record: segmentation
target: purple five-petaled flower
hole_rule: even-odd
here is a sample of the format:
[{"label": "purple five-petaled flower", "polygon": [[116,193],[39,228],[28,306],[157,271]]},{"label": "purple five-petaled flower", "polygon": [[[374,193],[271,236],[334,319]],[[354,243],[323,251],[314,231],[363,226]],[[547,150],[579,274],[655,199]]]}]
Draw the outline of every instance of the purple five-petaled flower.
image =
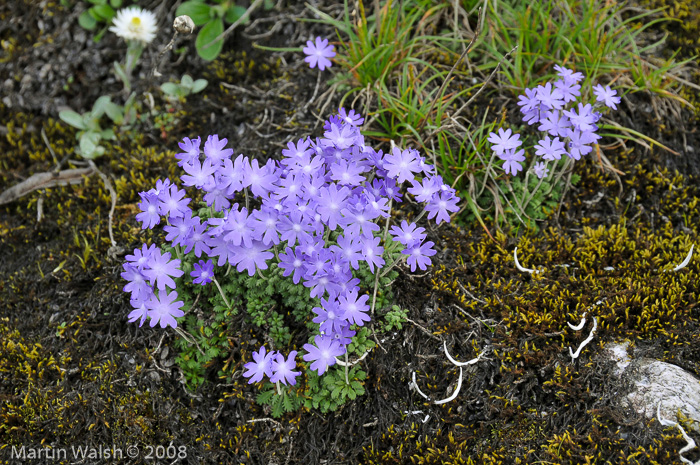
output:
[{"label": "purple five-petaled flower", "polygon": [[321,37],[316,37],[315,42],[307,41],[307,46],[303,48],[303,52],[307,55],[305,61],[313,68],[317,66],[320,71],[322,71],[333,64],[329,59],[332,58],[336,55],[333,45],[329,45],[328,39],[321,39]]}]

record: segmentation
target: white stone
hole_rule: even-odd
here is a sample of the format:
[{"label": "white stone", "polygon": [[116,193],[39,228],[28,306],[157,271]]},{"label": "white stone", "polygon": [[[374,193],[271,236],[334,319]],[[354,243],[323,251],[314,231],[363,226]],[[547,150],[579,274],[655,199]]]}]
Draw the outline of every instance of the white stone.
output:
[{"label": "white stone", "polygon": [[622,401],[625,406],[633,408],[636,412],[650,419],[655,417],[659,404],[662,418],[677,421],[679,412],[694,422],[692,428],[700,432],[700,381],[690,373],[675,365],[652,359],[642,358],[631,362],[624,370],[622,376],[627,385],[632,389]]}]

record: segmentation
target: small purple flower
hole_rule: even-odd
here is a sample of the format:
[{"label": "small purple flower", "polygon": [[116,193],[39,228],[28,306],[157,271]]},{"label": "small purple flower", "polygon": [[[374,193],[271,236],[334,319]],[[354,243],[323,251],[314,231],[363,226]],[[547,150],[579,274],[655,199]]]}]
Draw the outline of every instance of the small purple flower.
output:
[{"label": "small purple flower", "polygon": [[233,154],[233,149],[224,149],[228,141],[226,138],[219,140],[218,135],[210,135],[207,140],[204,146],[204,155],[216,166],[220,166],[225,159],[229,159]]},{"label": "small purple flower", "polygon": [[158,201],[159,211],[165,216],[173,218],[183,217],[186,212],[190,212],[188,205],[191,199],[187,198],[184,198],[186,194],[185,190],[180,189],[175,185],[171,185],[170,188],[163,191],[158,195]]},{"label": "small purple flower", "polygon": [[443,192],[435,195],[425,208],[425,210],[429,212],[428,218],[431,219],[436,218],[436,222],[438,225],[443,221],[450,223],[450,216],[448,212],[456,212],[460,210],[457,204],[461,198],[455,196],[453,192]]},{"label": "small purple flower", "polygon": [[264,345],[256,352],[252,354],[254,362],[250,362],[244,365],[244,368],[249,370],[243,373],[243,377],[250,378],[248,384],[262,381],[264,375],[265,376],[272,377],[272,359],[275,352],[272,352],[266,355],[266,349]]},{"label": "small purple flower", "polygon": [[545,131],[554,136],[560,136],[565,137],[566,131],[571,125],[568,119],[564,116],[560,116],[560,112],[548,111],[544,119],[540,119],[540,125],[538,128],[539,131]]},{"label": "small purple flower", "polygon": [[307,352],[303,357],[306,362],[313,362],[310,366],[311,370],[316,370],[319,376],[323,375],[326,371],[328,367],[336,363],[335,357],[342,356],[345,352],[345,348],[337,341],[330,337],[316,335],[314,341],[315,345],[306,343],[303,347]]},{"label": "small purple flower", "polygon": [[243,189],[242,181],[244,174],[244,166],[249,163],[247,157],[243,157],[243,155],[239,155],[233,162],[230,158],[223,159],[223,166],[218,169],[218,179],[219,189],[226,189],[227,195],[232,196]]},{"label": "small purple flower", "polygon": [[321,298],[321,307],[315,307],[311,310],[317,315],[312,321],[315,323],[319,324],[320,331],[326,334],[331,334],[338,331],[347,324],[343,309],[339,305],[338,301],[334,299],[328,299],[328,300]]},{"label": "small purple flower", "polygon": [[297,210],[287,215],[281,216],[277,227],[281,241],[287,241],[287,244],[292,247],[296,244],[297,240],[301,243],[310,239],[310,232],[311,226],[308,220],[302,216],[301,212]]},{"label": "small purple flower", "polygon": [[596,96],[596,102],[603,102],[606,106],[615,110],[617,109],[617,104],[619,104],[621,100],[620,97],[617,97],[617,91],[611,90],[610,86],[604,86],[598,84],[592,88]]},{"label": "small purple flower", "polygon": [[389,176],[396,179],[397,183],[401,184],[405,181],[413,181],[415,173],[421,172],[419,156],[417,151],[410,148],[403,151],[397,147],[394,147],[391,153],[384,157],[384,167],[387,171]]},{"label": "small purple flower", "polygon": [[370,214],[375,218],[379,216],[385,217],[385,218],[389,216],[389,210],[388,199],[382,198],[377,199],[375,194],[366,193],[366,207]]},{"label": "small purple flower", "polygon": [[167,287],[174,289],[176,286],[174,280],[170,277],[182,277],[183,271],[179,269],[180,263],[180,259],[170,260],[171,256],[170,251],[163,254],[156,248],[148,263],[148,267],[142,273],[149,279],[151,286],[155,282],[159,291],[163,291]]},{"label": "small purple flower", "polygon": [[262,237],[262,242],[266,245],[277,244],[281,241],[277,229],[279,213],[273,208],[264,205],[258,210],[254,210],[251,215],[254,219],[252,227],[254,235],[258,237]]},{"label": "small purple flower", "polygon": [[572,80],[560,79],[554,83],[554,86],[562,93],[564,102],[566,103],[574,101],[580,96],[580,90],[581,86]]},{"label": "small purple flower", "polygon": [[321,216],[321,220],[328,225],[330,231],[335,230],[342,217],[340,212],[346,206],[348,197],[350,192],[346,186],[339,189],[335,183],[331,183],[328,187],[323,186],[320,190],[320,197],[318,200],[318,207],[317,211]]},{"label": "small purple flower", "polygon": [[146,192],[139,193],[142,201],[138,205],[142,212],[136,215],[136,219],[142,223],[142,229],[151,229],[160,222],[160,217],[158,205],[158,196],[154,193]]},{"label": "small purple flower", "polygon": [[568,136],[570,140],[568,147],[569,149],[566,155],[575,160],[579,160],[583,156],[591,152],[593,147],[586,145],[596,141],[599,137],[593,132],[574,130],[568,130]]},{"label": "small purple flower", "polygon": [[168,241],[174,246],[182,246],[189,236],[190,234],[193,223],[191,216],[191,210],[187,209],[187,215],[177,218],[170,218],[170,224],[164,226],[164,230],[167,234],[165,238]]},{"label": "small purple flower", "polygon": [[425,228],[419,227],[413,222],[409,224],[406,220],[403,220],[400,228],[397,226],[393,226],[389,232],[391,233],[395,240],[407,247],[411,246],[416,241],[420,242],[426,237],[425,233]]},{"label": "small purple flower", "polygon": [[238,211],[237,203],[228,213],[224,220],[223,229],[226,233],[224,236],[225,241],[230,241],[233,245],[238,246],[242,244],[249,248],[252,244],[253,240],[257,239],[254,229],[255,222],[254,218],[248,215],[248,212],[244,206]]},{"label": "small purple flower", "polygon": [[367,238],[363,237],[361,241],[362,245],[362,254],[372,273],[374,273],[374,265],[379,269],[386,263],[382,257],[384,251],[383,247],[379,245],[380,241],[380,237]]},{"label": "small purple flower", "polygon": [[539,179],[543,179],[542,178],[547,176],[549,171],[547,167],[545,162],[538,162],[534,164],[533,170]]},{"label": "small purple flower", "polygon": [[198,159],[194,159],[191,163],[184,164],[182,167],[187,174],[180,177],[184,186],[193,186],[200,188],[213,182],[214,180],[213,174],[217,170],[218,166],[212,164],[208,158],[201,164]]},{"label": "small purple flower", "polygon": [[552,84],[548,82],[543,86],[541,85],[536,88],[537,93],[537,97],[541,104],[545,106],[549,109],[561,109],[564,104],[564,96],[562,92],[557,88],[553,88]]},{"label": "small purple flower", "polygon": [[326,144],[331,144],[342,151],[349,148],[354,145],[359,134],[358,129],[348,124],[344,124],[340,126],[336,124],[331,124],[330,130],[324,133],[324,137],[327,138]]},{"label": "small purple flower", "polygon": [[413,245],[402,251],[402,254],[408,255],[407,264],[411,267],[411,272],[415,272],[417,266],[424,271],[428,268],[426,267],[431,264],[431,260],[428,257],[435,255],[436,251],[431,247],[435,244],[431,241],[421,244],[417,242]]},{"label": "small purple flower", "polygon": [[241,272],[245,269],[251,277],[255,274],[256,267],[261,270],[264,270],[268,268],[266,261],[274,257],[273,253],[269,252],[268,247],[259,241],[253,241],[252,246],[250,247],[236,247],[235,249],[233,262],[237,265],[237,271]]},{"label": "small purple flower", "polygon": [[148,261],[156,249],[156,245],[147,246],[144,242],[141,249],[134,249],[134,254],[125,256],[126,261],[132,263],[137,266],[139,270],[143,270],[146,265],[147,265]]},{"label": "small purple flower", "polygon": [[362,249],[362,243],[358,240],[351,236],[343,235],[338,236],[336,240],[338,245],[332,245],[330,248],[333,252],[341,255],[350,265],[353,269],[357,270],[359,267],[359,260],[363,260]]},{"label": "small purple flower", "polygon": [[540,140],[538,144],[534,146],[536,155],[541,156],[546,160],[559,160],[566,152],[564,144],[557,136],[552,141],[548,135],[544,139]]},{"label": "small purple flower", "polygon": [[566,81],[576,83],[583,79],[583,74],[579,72],[575,72],[567,68],[555,64],[554,69],[558,72],[556,73]]},{"label": "small purple flower", "polygon": [[521,108],[521,112],[524,114],[535,111],[538,111],[540,103],[537,97],[537,91],[534,89],[525,88],[525,95],[519,96],[519,102],[517,103]]},{"label": "small purple flower", "polygon": [[281,382],[286,385],[296,385],[296,377],[302,373],[298,371],[293,371],[296,366],[295,358],[297,354],[297,351],[291,351],[286,361],[282,354],[277,353],[274,360],[271,361],[271,366],[272,375],[269,380],[273,383]]},{"label": "small purple flower", "polygon": [[515,149],[523,144],[519,139],[521,134],[512,134],[511,129],[504,130],[503,128],[498,128],[498,134],[491,132],[487,140],[493,144],[492,149],[497,155],[501,156],[507,150]]},{"label": "small purple flower", "polygon": [[365,294],[358,298],[358,292],[353,290],[345,293],[338,297],[338,303],[339,307],[343,313],[346,320],[352,324],[363,326],[365,322],[371,321],[368,313],[370,308],[367,303],[369,296]]},{"label": "small purple flower", "polygon": [[514,176],[520,171],[522,170],[522,165],[519,163],[525,160],[524,151],[522,149],[516,152],[514,149],[512,149],[505,152],[500,158],[504,160],[505,162],[503,166],[504,171],[508,174],[509,173]]},{"label": "small purple flower", "polygon": [[596,129],[595,124],[597,117],[592,110],[592,106],[589,104],[584,105],[581,103],[578,104],[578,113],[574,110],[565,110],[564,113],[569,119],[574,127],[582,132],[593,131]]},{"label": "small purple flower", "polygon": [[307,276],[307,279],[303,282],[303,286],[311,288],[310,295],[312,298],[321,297],[327,292],[331,295],[335,295],[338,291],[337,286],[332,280],[332,276],[325,272],[321,272],[311,276]]},{"label": "small purple flower", "polygon": [[193,263],[194,269],[189,275],[194,278],[193,283],[198,284],[205,285],[211,282],[214,277],[214,266],[212,260],[203,261],[205,260],[201,260],[197,263]]},{"label": "small purple flower", "polygon": [[329,45],[328,39],[321,39],[321,37],[315,37],[315,43],[311,41],[307,41],[307,46],[303,48],[303,52],[308,56],[304,59],[309,64],[311,69],[317,66],[321,72],[327,67],[331,67],[332,63],[328,58],[332,58],[336,55],[333,45]]},{"label": "small purple flower", "polygon": [[359,204],[352,207],[346,208],[341,211],[343,218],[340,223],[344,230],[346,235],[353,237],[363,235],[367,237],[371,237],[375,231],[380,231],[380,226],[370,220],[374,219],[378,215],[371,210],[364,207],[364,205]]},{"label": "small purple flower", "polygon": [[132,299],[136,299],[142,301],[148,300],[153,293],[152,287],[146,282],[146,278],[136,266],[128,262],[123,264],[123,269],[125,270],[121,275],[122,278],[128,281],[127,285],[123,287],[123,291],[131,293]]},{"label": "small purple flower", "polygon": [[250,187],[252,193],[257,196],[264,197],[268,192],[273,191],[276,187],[275,182],[280,178],[273,172],[269,163],[259,168],[258,160],[254,159],[248,165],[247,163],[243,165],[243,187]]},{"label": "small purple flower", "polygon": [[365,168],[355,163],[349,163],[345,160],[341,160],[339,163],[335,163],[330,166],[331,178],[332,179],[343,185],[358,186],[366,179],[360,173],[365,172]]},{"label": "small purple flower", "polygon": [[341,107],[339,110],[339,117],[348,124],[356,127],[360,126],[364,123],[364,119],[361,115],[356,113],[352,108],[347,114],[345,108]]},{"label": "small purple flower", "polygon": [[283,268],[283,276],[287,276],[292,275],[293,284],[298,284],[304,272],[304,257],[302,253],[298,251],[295,251],[289,247],[286,248],[286,253],[279,255],[279,260],[278,267]]},{"label": "small purple flower", "polygon": [[131,304],[134,309],[129,313],[128,318],[128,322],[133,323],[140,319],[139,326],[140,327],[142,326],[148,316],[148,309],[146,306],[146,301],[142,300],[135,299],[131,299]]},{"label": "small purple flower", "polygon": [[312,155],[314,151],[309,148],[311,142],[308,138],[306,139],[299,139],[296,145],[290,141],[287,145],[287,149],[282,150],[283,159],[280,163],[285,166],[289,166],[306,155]]},{"label": "small purple flower", "polygon": [[178,144],[180,148],[184,152],[174,155],[179,160],[177,165],[182,167],[185,164],[191,163],[194,160],[198,160],[200,155],[200,150],[201,138],[192,139],[185,137],[182,142]]},{"label": "small purple flower", "polygon": [[187,237],[182,240],[182,244],[185,248],[183,253],[188,254],[194,247],[195,256],[199,258],[203,253],[208,255],[211,250],[206,241],[211,237],[207,229],[208,225],[207,223],[201,224],[199,217],[193,217],[190,224],[191,228]]},{"label": "small purple flower", "polygon": [[178,327],[175,318],[184,316],[184,312],[180,309],[184,304],[184,302],[175,300],[178,296],[176,290],[168,294],[166,290],[161,290],[158,296],[153,296],[145,304],[149,311],[148,315],[151,317],[150,326],[153,327],[160,322],[161,329],[169,326],[174,328]]}]

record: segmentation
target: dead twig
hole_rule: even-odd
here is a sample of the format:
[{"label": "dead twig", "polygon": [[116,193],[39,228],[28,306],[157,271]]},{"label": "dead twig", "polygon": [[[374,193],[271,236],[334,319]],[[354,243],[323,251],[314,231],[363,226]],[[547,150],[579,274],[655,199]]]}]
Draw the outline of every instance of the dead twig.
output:
[{"label": "dead twig", "polygon": [[0,194],[0,206],[21,198],[30,193],[36,190],[81,183],[85,176],[91,176],[94,172],[93,167],[89,168],[70,169],[57,172],[48,172],[36,173],[24,181],[6,190]]},{"label": "dead twig", "polygon": [[[440,99],[444,90],[448,83],[454,71],[458,65],[468,54],[472,49],[481,31],[481,24],[477,22],[477,28],[469,44],[456,61],[443,81],[442,84],[437,93],[437,98],[433,99],[429,108],[424,117],[419,124],[416,129],[417,132],[421,131],[433,109],[438,99]],[[480,16],[481,8],[480,6],[478,16]]]},{"label": "dead twig", "polygon": [[458,115],[477,98],[486,86],[493,78],[499,70],[502,62],[509,58],[511,54],[517,50],[518,46],[517,45],[510,51],[501,59],[496,67],[476,93],[464,104],[451,116],[454,118]]}]

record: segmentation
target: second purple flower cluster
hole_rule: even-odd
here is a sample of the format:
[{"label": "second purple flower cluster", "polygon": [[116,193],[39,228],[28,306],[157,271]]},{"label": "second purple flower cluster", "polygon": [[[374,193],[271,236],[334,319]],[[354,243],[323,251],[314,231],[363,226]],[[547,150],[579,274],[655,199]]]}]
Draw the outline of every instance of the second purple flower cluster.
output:
[{"label": "second purple flower cluster", "polygon": [[[584,78],[583,74],[555,64],[555,68],[560,79],[555,82],[525,90],[525,95],[520,96],[518,102],[524,121],[531,125],[539,124],[538,130],[548,134],[534,146],[536,155],[545,160],[534,165],[533,170],[540,179],[548,175],[547,161],[559,160],[564,155],[576,160],[592,151],[592,145],[601,138],[596,132],[598,128],[597,123],[601,115],[591,104],[578,103],[576,109],[572,106],[581,95],[579,82]],[[488,139],[495,154],[504,161],[503,167],[507,174],[515,175],[523,169],[521,163],[525,160],[524,149],[517,150],[522,144],[519,133],[513,134],[511,130],[499,128],[498,134],[492,132]],[[616,110],[621,98],[616,96],[616,91],[598,84],[593,89],[597,102]],[[572,103],[571,109],[566,107]]]}]

